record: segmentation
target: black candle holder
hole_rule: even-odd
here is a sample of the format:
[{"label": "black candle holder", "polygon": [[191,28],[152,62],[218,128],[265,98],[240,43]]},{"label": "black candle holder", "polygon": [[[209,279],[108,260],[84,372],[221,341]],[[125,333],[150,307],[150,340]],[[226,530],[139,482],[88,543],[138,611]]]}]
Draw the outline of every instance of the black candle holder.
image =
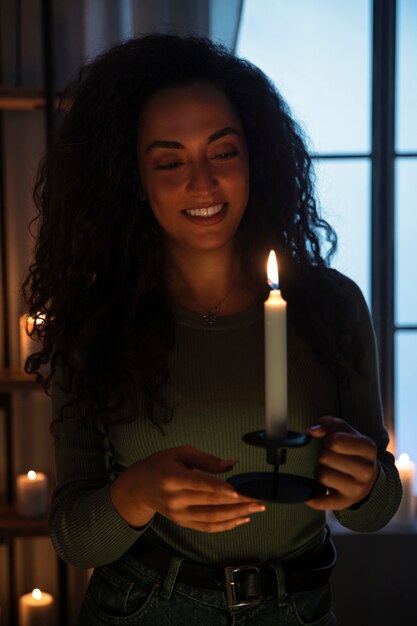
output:
[{"label": "black candle holder", "polygon": [[283,473],[279,471],[280,466],[286,464],[287,449],[304,446],[312,440],[309,435],[288,430],[286,437],[272,438],[268,437],[265,430],[259,430],[244,435],[241,439],[250,445],[266,448],[267,462],[273,466],[273,472],[251,472],[232,476],[228,480],[239,493],[248,497],[271,502],[290,503],[298,503],[326,494],[326,489],[314,480],[301,476]]}]

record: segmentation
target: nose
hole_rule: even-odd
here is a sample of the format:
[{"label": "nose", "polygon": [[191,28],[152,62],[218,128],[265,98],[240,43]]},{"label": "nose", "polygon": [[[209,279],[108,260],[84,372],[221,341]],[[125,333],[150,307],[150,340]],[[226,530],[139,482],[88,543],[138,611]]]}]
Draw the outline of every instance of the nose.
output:
[{"label": "nose", "polygon": [[218,183],[211,166],[210,161],[202,160],[193,164],[191,168],[188,184],[189,191],[196,191],[200,193],[210,193],[217,187]]}]

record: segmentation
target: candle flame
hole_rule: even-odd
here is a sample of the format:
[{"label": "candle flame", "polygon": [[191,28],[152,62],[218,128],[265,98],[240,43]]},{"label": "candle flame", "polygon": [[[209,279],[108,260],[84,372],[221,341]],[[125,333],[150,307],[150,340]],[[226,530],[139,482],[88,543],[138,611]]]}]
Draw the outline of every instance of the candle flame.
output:
[{"label": "candle flame", "polygon": [[29,480],[35,480],[37,477],[37,473],[35,471],[31,470],[27,473],[27,475]]},{"label": "candle flame", "polygon": [[32,597],[36,600],[41,600],[42,598],[42,593],[39,588],[34,588],[32,592]]},{"label": "candle flame", "polygon": [[410,462],[410,459],[408,454],[406,453],[402,453],[397,461],[396,466],[397,464],[397,468],[402,469],[403,469],[407,468]]},{"label": "candle flame", "polygon": [[268,283],[272,289],[279,289],[279,283],[278,264],[275,252],[272,249],[269,254],[267,269]]}]

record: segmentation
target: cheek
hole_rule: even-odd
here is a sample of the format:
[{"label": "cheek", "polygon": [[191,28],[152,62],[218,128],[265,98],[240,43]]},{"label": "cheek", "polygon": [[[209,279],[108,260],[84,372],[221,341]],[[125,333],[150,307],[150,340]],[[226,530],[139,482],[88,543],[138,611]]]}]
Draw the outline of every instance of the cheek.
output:
[{"label": "cheek", "polygon": [[146,195],[148,201],[155,216],[156,217],[160,216],[162,219],[171,215],[179,208],[181,203],[178,195],[178,191],[177,187],[170,184],[161,184],[148,186]]},{"label": "cheek", "polygon": [[242,202],[244,203],[245,207],[249,196],[249,173],[245,171],[240,170],[235,173],[235,175],[229,180],[231,189],[235,194],[239,195]]},{"label": "cheek", "polygon": [[148,197],[153,196],[156,198],[164,198],[167,196],[172,196],[183,189],[186,182],[186,175],[184,170],[176,172],[170,172],[169,175],[160,174],[159,172],[149,175],[143,179],[144,188],[147,190]]},{"label": "cheek", "polygon": [[152,212],[159,224],[163,227],[169,225],[172,221],[181,207],[181,200],[177,193],[177,189],[170,184],[152,184],[147,186],[146,191],[146,196]]}]

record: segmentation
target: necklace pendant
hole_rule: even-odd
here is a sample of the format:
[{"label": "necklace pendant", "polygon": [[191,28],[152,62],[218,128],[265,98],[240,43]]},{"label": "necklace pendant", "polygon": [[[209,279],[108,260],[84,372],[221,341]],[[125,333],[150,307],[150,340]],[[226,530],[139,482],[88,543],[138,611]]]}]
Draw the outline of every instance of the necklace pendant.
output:
[{"label": "necklace pendant", "polygon": [[203,320],[211,326],[215,325],[218,319],[216,314],[215,311],[211,310],[210,309],[207,313],[202,315]]}]

